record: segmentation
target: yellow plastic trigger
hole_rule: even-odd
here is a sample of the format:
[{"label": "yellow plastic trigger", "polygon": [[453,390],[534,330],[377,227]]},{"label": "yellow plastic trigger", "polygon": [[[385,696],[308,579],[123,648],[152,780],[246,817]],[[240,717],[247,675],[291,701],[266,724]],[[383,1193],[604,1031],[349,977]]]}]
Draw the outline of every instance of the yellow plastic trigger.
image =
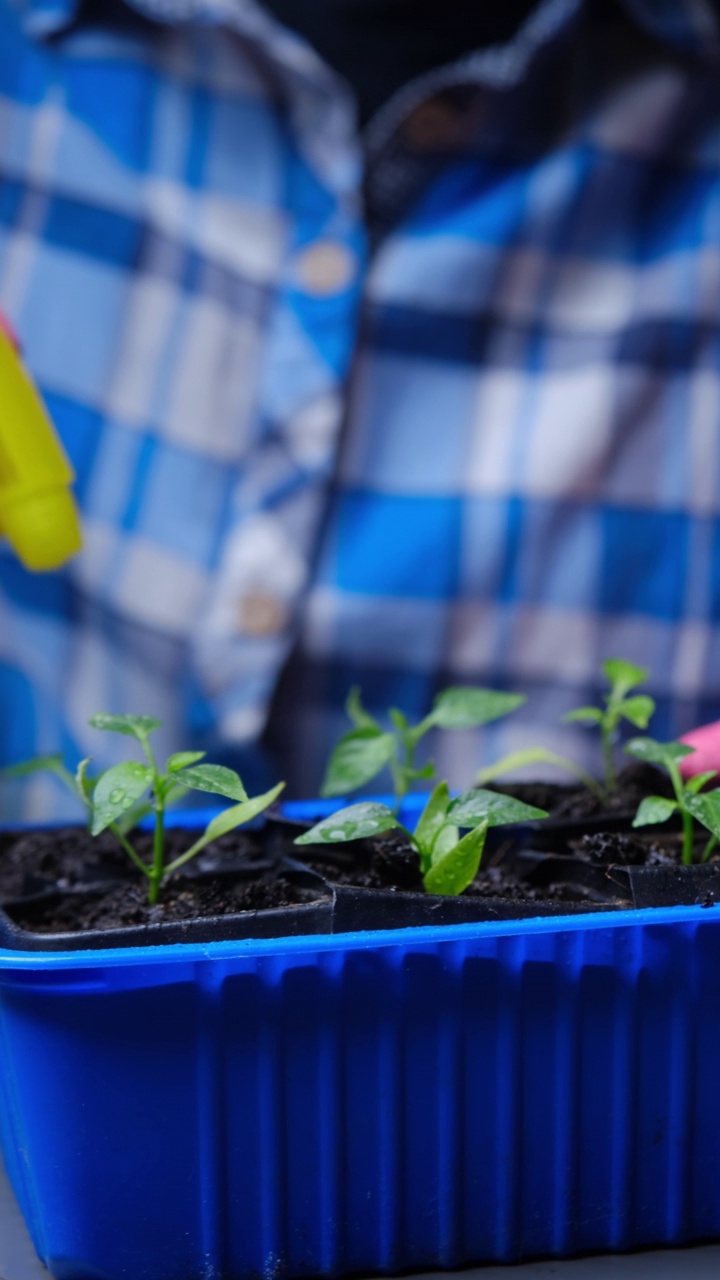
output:
[{"label": "yellow plastic trigger", "polygon": [[81,549],[82,541],[79,514],[70,490],[74,475],[41,400],[28,375],[7,332],[0,324],[0,529],[25,567],[36,572],[50,571],[59,568]]}]

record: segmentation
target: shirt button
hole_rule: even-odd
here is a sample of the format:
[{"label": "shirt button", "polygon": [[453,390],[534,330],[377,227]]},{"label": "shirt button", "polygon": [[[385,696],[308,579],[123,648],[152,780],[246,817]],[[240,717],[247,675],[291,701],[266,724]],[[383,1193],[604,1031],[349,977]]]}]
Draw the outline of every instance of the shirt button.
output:
[{"label": "shirt button", "polygon": [[328,240],[317,242],[309,247],[299,256],[297,264],[297,274],[302,287],[309,293],[316,296],[329,296],[340,292],[348,287],[356,274],[356,259],[350,250],[340,242]]},{"label": "shirt button", "polygon": [[258,637],[274,635],[282,631],[287,624],[289,616],[288,608],[282,600],[261,591],[253,591],[247,593],[240,601],[238,613],[238,630],[244,634]]},{"label": "shirt button", "polygon": [[418,149],[430,151],[447,149],[456,146],[466,137],[467,127],[463,114],[458,108],[436,97],[423,103],[410,113],[404,123],[402,130],[406,142]]}]

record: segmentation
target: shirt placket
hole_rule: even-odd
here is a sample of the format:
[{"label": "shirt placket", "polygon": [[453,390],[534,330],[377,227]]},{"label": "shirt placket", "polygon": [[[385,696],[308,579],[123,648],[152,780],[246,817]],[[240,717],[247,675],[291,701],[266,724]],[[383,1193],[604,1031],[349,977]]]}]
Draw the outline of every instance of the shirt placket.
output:
[{"label": "shirt placket", "polygon": [[[193,640],[195,666],[221,736],[236,742],[250,741],[262,731],[277,676],[295,638],[297,614],[311,575],[311,565],[345,417],[344,389],[353,349],[365,253],[360,196],[363,168],[353,110],[344,86],[294,36],[260,20],[254,6],[241,8],[253,27],[253,35],[282,69],[297,156],[289,176],[288,199],[292,230],[271,320],[264,336],[264,364],[259,401],[258,436],[235,493],[233,518],[209,606]],[[432,102],[446,105],[443,130],[465,134],[475,109],[462,101],[467,81],[475,86],[480,69],[500,85],[512,82],[535,52],[578,9],[580,0],[546,0],[542,18],[519,43],[511,59],[488,57],[424,77],[404,91],[375,119],[364,139],[368,181],[364,192],[375,245],[431,177],[434,153],[446,151],[429,130],[429,145],[414,145],[412,124]],[[231,27],[235,9],[214,7]],[[476,88],[467,103],[477,102]]]},{"label": "shirt placket", "polygon": [[[355,324],[365,256],[361,206],[361,156],[351,97],[309,49],[250,4],[225,3],[203,7],[202,16],[222,23],[260,48],[280,80],[290,138],[286,193],[289,232],[264,339],[253,437],[233,496],[232,515],[209,598],[192,637],[192,659],[199,690],[221,737],[236,742],[252,740],[261,730],[280,666],[292,643],[298,606],[309,578],[312,557],[343,421],[345,380],[355,341]],[[192,17],[200,17],[200,6],[192,6]],[[161,16],[170,16],[164,3]]]}]

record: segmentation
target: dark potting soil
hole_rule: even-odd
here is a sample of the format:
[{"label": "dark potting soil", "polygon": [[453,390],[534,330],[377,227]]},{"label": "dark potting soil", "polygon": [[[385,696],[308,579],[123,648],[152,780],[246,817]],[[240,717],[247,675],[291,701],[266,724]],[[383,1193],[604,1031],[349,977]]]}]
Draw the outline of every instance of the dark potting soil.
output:
[{"label": "dark potting soil", "polygon": [[672,797],[672,786],[668,776],[651,765],[638,761],[631,761],[619,770],[616,789],[602,800],[581,784],[566,785],[543,782],[496,784],[488,789],[498,790],[519,800],[546,810],[551,819],[578,820],[635,813],[642,799],[650,795]]},{"label": "dark potting soil", "polygon": [[[371,839],[316,849],[309,847],[296,850],[296,856],[302,854],[302,862],[334,884],[396,892],[425,892],[417,855],[400,833],[392,831]],[[580,887],[564,885],[537,887],[526,882],[509,868],[495,866],[481,867],[476,878],[465,891],[465,897],[482,898],[501,896],[519,901],[559,900],[564,901],[584,900],[586,896]]]},{"label": "dark potting soil", "polygon": [[[630,834],[604,832],[587,834],[576,840],[567,841],[567,851],[584,861],[596,865],[655,866],[677,865],[682,863],[682,838],[678,833],[670,832],[661,833],[636,831]],[[696,840],[694,860],[697,865],[701,860],[703,850],[709,838],[709,833],[704,833]],[[709,860],[716,863],[717,854]]]},{"label": "dark potting soil", "polygon": [[[0,902],[55,888],[62,890],[93,882],[138,874],[131,861],[114,836],[107,831],[93,838],[85,827],[76,826],[18,834],[0,833]],[[230,869],[256,861],[264,855],[260,833],[237,831],[214,841],[188,866],[190,875],[217,869]],[[190,831],[169,829],[166,834],[166,861],[171,861],[189,847],[195,837]],[[137,831],[129,837],[138,854],[148,864],[152,858],[152,833]]]},{"label": "dark potting soil", "polygon": [[481,868],[475,879],[465,891],[465,897],[473,898],[501,897],[517,901],[556,901],[573,902],[584,901],[589,897],[582,886],[559,883],[555,883],[544,886],[532,884],[508,871],[498,867],[489,867],[485,869]]},{"label": "dark potting soil", "polygon": [[294,857],[332,883],[356,887],[408,892],[425,892],[417,855],[400,832],[391,831],[372,839],[348,842],[331,846],[306,846],[294,849]]},{"label": "dark potting soil", "polygon": [[148,904],[146,887],[142,882],[115,883],[98,892],[73,892],[57,898],[53,895],[44,901],[40,898],[12,908],[12,920],[22,928],[38,934],[71,933],[183,921],[291,906],[317,901],[322,895],[317,891],[270,873],[248,880],[229,882],[227,876],[208,881],[182,876],[172,877],[162,889],[160,902],[152,906]]}]

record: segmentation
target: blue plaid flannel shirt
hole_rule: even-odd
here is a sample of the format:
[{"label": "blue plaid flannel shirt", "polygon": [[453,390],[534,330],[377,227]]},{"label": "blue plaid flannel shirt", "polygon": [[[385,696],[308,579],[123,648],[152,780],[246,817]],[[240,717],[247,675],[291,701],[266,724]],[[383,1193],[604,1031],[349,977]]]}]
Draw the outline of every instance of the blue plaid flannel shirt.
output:
[{"label": "blue plaid flannel shirt", "polygon": [[[489,684],[528,692],[526,710],[478,734],[446,734],[435,755],[456,786],[469,782],[480,762],[537,740],[588,761],[593,749],[584,729],[559,724],[563,712],[598,695],[598,662],[612,654],[650,665],[661,738],[720,713],[720,33],[705,0],[626,0],[618,5],[545,0],[510,44],[474,53],[403,88],[359,136],[350,91],[301,40],[283,29],[252,0],[133,0],[123,23],[76,22],[77,0],[0,0],[0,297],[76,469],[87,544],[66,572],[33,578],[0,548],[0,764],[54,749],[111,763],[116,745],[85,724],[94,710],[144,710],[165,720],[163,747],[254,748],[264,733],[295,793],[314,793],[351,682],[377,711],[392,701],[419,715],[447,681]],[[4,816],[61,814],[64,802],[48,778],[3,790]]]}]

